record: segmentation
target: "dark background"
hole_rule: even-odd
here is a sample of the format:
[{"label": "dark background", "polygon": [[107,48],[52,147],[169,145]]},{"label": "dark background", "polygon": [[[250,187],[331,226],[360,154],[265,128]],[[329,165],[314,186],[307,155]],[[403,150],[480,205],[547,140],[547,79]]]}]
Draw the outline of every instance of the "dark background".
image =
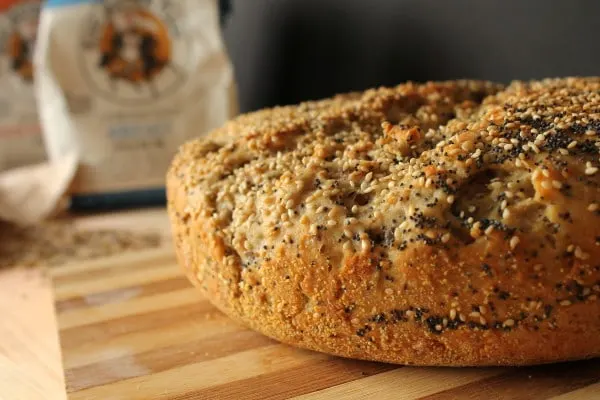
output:
[{"label": "dark background", "polygon": [[224,22],[224,35],[237,77],[242,112],[279,104],[287,104],[380,85],[394,85],[407,80],[420,81],[463,78],[486,79],[504,82],[512,80],[572,75],[600,75],[600,1],[505,0],[229,0],[230,6]]}]

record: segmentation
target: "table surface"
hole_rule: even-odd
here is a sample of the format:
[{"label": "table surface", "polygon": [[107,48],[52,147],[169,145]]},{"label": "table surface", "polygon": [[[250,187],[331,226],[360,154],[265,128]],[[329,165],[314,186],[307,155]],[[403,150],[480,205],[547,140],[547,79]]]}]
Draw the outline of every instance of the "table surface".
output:
[{"label": "table surface", "polygon": [[294,348],[278,343],[231,320],[214,308],[184,276],[169,244],[161,249],[152,249],[51,269],[68,396],[69,400],[192,400],[282,400],[286,399],[319,400],[339,399],[354,400],[376,399],[405,400],[502,399],[521,400],[556,399],[583,400],[600,398],[600,359],[523,368],[421,368],[355,361]]},{"label": "table surface", "polygon": [[[48,271],[43,269],[11,269],[0,271],[0,369],[0,400],[66,399],[65,386],[58,340],[57,325],[53,305],[53,293]],[[147,232],[152,231],[159,232],[166,238],[170,236],[167,218],[164,210],[158,209],[76,218],[75,223],[86,229],[124,229]],[[562,395],[561,399],[577,399],[592,398],[598,393],[600,382]],[[528,387],[530,383],[521,383]]]},{"label": "table surface", "polygon": [[[30,269],[17,268],[0,271],[0,360],[0,400],[35,400],[39,399],[50,400],[62,400],[66,397],[56,322],[53,305],[53,294],[49,275],[44,268]],[[90,229],[126,229],[134,231],[157,231],[166,236],[169,235],[168,223],[164,210],[157,209],[130,212],[78,217],[74,222],[83,228]]]},{"label": "table surface", "polygon": [[42,269],[13,269],[0,272],[0,314],[2,321],[0,325],[0,399],[5,400],[66,399],[55,318],[53,310],[52,290],[49,275]]}]

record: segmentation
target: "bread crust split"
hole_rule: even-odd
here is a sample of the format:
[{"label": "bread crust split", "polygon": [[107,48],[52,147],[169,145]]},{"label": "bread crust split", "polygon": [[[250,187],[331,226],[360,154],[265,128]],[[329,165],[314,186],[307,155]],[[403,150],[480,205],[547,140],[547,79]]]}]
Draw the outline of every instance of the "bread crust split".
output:
[{"label": "bread crust split", "polygon": [[487,82],[459,81],[400,85],[242,115],[206,136],[182,146],[167,176],[169,210],[178,260],[190,278],[224,314],[284,343],[345,357],[402,364],[452,366],[527,365],[600,356],[600,205],[600,78],[566,78],[514,83],[506,87]]}]

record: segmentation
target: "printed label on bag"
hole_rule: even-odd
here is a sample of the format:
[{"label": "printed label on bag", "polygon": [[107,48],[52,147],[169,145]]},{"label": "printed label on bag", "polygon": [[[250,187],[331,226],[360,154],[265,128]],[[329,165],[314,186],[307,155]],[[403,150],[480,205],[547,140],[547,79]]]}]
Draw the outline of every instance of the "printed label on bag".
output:
[{"label": "printed label on bag", "polygon": [[178,65],[176,61],[186,64],[186,60],[173,60],[173,54],[190,54],[189,42],[183,38],[172,16],[181,14],[176,2],[164,2],[161,8],[155,11],[148,8],[150,2],[125,0],[113,3],[105,2],[103,13],[91,12],[84,20],[81,45],[80,61],[87,80],[92,88],[109,100],[126,104],[135,104],[152,103],[158,97],[172,94],[185,83],[187,77],[184,66]]}]

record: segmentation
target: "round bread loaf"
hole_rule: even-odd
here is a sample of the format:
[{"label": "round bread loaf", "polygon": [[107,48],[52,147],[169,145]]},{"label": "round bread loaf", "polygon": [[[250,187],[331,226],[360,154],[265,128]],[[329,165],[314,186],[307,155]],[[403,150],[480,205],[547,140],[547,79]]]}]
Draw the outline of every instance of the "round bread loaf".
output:
[{"label": "round bread loaf", "polygon": [[600,78],[570,78],[514,83],[506,88],[486,82],[466,81],[400,85],[242,115],[206,137],[182,146],[168,175],[168,197],[177,255],[191,280],[227,315],[281,342],[346,357],[414,365],[523,365],[600,356],[600,137]]}]

